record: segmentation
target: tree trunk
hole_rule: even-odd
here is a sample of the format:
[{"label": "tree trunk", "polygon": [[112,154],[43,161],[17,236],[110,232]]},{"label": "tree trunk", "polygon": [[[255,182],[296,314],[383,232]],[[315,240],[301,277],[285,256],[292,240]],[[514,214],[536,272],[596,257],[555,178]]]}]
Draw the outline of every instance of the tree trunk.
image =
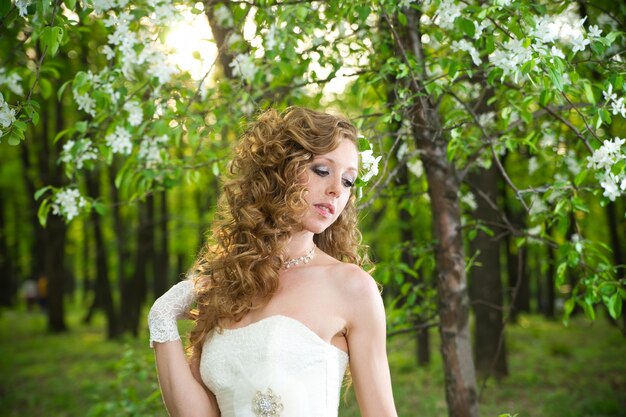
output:
[{"label": "tree trunk", "polygon": [[[109,277],[108,262],[108,253],[103,235],[100,216],[94,209],[90,215],[93,228],[96,254],[95,258],[96,264],[95,294],[93,302],[94,308],[100,308],[105,312],[107,319],[107,335],[110,340],[117,337],[120,333],[117,316],[115,310]],[[87,187],[90,196],[95,198],[100,195],[99,176],[97,172],[90,172],[86,177]]]},{"label": "tree trunk", "polygon": [[123,299],[124,304],[123,313],[126,320],[125,325],[125,329],[129,330],[134,336],[138,336],[139,324],[141,319],[140,315],[142,306],[146,298],[147,284],[150,273],[149,268],[154,265],[154,199],[152,195],[149,195],[144,202],[140,203],[138,213],[139,219],[139,223],[137,235],[137,248],[135,262],[135,270],[132,278],[125,280],[125,296]]},{"label": "tree trunk", "polygon": [[[474,337],[474,351],[476,368],[481,374],[494,376],[500,378],[508,374],[505,344],[505,324],[503,318],[503,295],[500,271],[500,241],[495,237],[491,237],[483,231],[479,230],[474,240],[469,243],[473,257],[476,253],[476,265],[472,267],[469,285],[471,302],[475,316]],[[495,163],[488,169],[482,169],[469,175],[468,181],[483,194],[477,198],[477,208],[474,213],[474,218],[485,223],[498,218],[498,211],[492,206],[497,203],[499,175]],[[491,226],[496,236],[500,235],[501,229]],[[481,196],[487,196],[488,200]]]},{"label": "tree trunk", "polygon": [[[48,219],[43,241],[45,262],[45,269],[44,274],[47,279],[47,297],[48,329],[53,332],[62,332],[67,330],[64,314],[64,300],[66,285],[66,271],[64,263],[65,257],[65,242],[67,227],[64,219],[58,216],[50,215]],[[54,131],[60,131],[64,130],[63,108],[51,100],[45,103],[47,107],[47,114],[41,118],[40,144],[44,145],[38,148],[38,160],[41,183],[61,188],[65,182],[62,167],[56,162],[61,151],[61,142],[53,143],[51,135]],[[52,122],[54,122],[56,130],[53,131]]]},{"label": "tree trunk", "polygon": [[[530,313],[530,286],[527,261],[527,254],[528,248],[524,246],[517,248],[511,234],[507,234],[505,243],[506,247],[507,271],[509,291],[510,321],[515,322],[519,312],[525,312]],[[524,216],[522,211],[514,209],[506,197],[506,193],[502,192],[505,212],[508,219],[517,229],[524,229]]]},{"label": "tree trunk", "polygon": [[7,231],[6,210],[5,203],[11,200],[3,197],[0,206],[0,306],[9,307],[13,305],[17,294],[17,284],[13,264],[13,255],[9,251],[9,246],[7,242]]},{"label": "tree trunk", "polygon": [[544,316],[551,319],[555,317],[555,303],[556,299],[555,284],[555,279],[556,267],[555,269],[556,257],[553,248],[547,246],[548,258],[548,268],[547,273],[545,279],[545,287],[543,303],[544,309]]},{"label": "tree trunk", "polygon": [[437,285],[439,300],[440,333],[446,385],[446,397],[448,405],[449,417],[474,417],[479,415],[477,398],[476,379],[470,340],[469,323],[469,303],[465,270],[465,257],[461,232],[461,217],[458,199],[458,184],[454,170],[447,159],[446,145],[441,139],[436,142],[418,141],[419,147],[428,182],[436,245],[436,260],[438,279]]},{"label": "tree trunk", "polygon": [[159,193],[160,199],[160,218],[158,223],[160,232],[158,241],[159,247],[158,256],[155,257],[155,271],[153,279],[153,292],[154,298],[157,298],[167,291],[169,287],[169,272],[170,268],[169,261],[169,254],[168,243],[169,239],[168,228],[168,217],[167,194],[165,190]]},{"label": "tree trunk", "polygon": [[[432,99],[426,92],[420,80],[412,79],[410,84],[418,98],[411,111],[411,120],[413,128],[413,137],[426,173],[431,209],[433,216],[433,236],[436,242],[435,253],[436,258],[439,323],[446,389],[446,398],[449,417],[477,417],[479,413],[476,380],[469,330],[469,302],[465,270],[465,257],[462,234],[461,214],[459,204],[459,183],[456,171],[447,156],[448,141],[442,134],[442,126],[437,107]],[[414,9],[406,9],[407,24],[405,37],[397,40],[403,50],[411,51],[418,62],[424,59],[418,12]]]}]

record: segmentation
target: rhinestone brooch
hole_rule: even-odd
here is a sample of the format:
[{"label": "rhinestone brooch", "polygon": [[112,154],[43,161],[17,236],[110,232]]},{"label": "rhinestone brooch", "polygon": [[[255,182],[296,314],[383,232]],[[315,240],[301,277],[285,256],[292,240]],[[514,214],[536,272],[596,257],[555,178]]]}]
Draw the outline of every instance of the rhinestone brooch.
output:
[{"label": "rhinestone brooch", "polygon": [[254,397],[252,403],[253,407],[253,411],[257,417],[279,417],[284,408],[279,395],[274,394],[270,388],[268,388],[265,393],[258,391]]}]

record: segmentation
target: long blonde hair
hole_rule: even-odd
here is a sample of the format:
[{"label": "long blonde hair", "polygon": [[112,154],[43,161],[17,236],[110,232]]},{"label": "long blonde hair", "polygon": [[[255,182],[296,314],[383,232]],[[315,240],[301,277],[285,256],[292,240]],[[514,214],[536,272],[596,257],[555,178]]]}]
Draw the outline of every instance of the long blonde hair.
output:
[{"label": "long blonde hair", "polygon": [[[282,252],[294,228],[298,227],[307,206],[304,197],[307,189],[296,179],[302,178],[312,157],[330,152],[343,140],[357,141],[356,128],[344,118],[300,107],[290,107],[281,114],[272,109],[262,113],[241,137],[226,176],[212,228],[213,233],[198,256],[193,268],[195,289],[199,306],[191,313],[196,323],[190,334],[192,361],[198,361],[206,335],[221,323],[239,321],[252,309],[268,301],[278,288],[278,275],[284,261]],[[358,253],[360,234],[357,228],[355,197],[353,193],[340,217],[328,228],[313,238],[320,249],[339,260],[361,265],[363,259]]]}]

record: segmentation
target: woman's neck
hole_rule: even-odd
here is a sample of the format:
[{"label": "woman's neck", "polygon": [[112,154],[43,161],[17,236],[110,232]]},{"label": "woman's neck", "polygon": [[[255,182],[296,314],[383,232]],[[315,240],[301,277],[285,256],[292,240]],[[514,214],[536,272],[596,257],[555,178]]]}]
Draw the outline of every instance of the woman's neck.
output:
[{"label": "woman's neck", "polygon": [[304,255],[311,250],[314,245],[313,238],[314,234],[308,231],[304,231],[293,234],[286,246],[284,255],[286,260],[300,257]]}]

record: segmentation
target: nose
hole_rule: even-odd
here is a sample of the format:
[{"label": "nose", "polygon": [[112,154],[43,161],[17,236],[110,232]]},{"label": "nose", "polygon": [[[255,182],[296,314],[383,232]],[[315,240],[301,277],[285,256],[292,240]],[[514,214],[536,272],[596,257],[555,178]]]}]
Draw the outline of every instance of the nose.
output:
[{"label": "nose", "polygon": [[342,186],[341,182],[342,180],[340,176],[338,178],[334,177],[330,178],[327,185],[327,189],[326,191],[328,195],[331,195],[337,197],[341,194],[342,190],[341,186]]}]

